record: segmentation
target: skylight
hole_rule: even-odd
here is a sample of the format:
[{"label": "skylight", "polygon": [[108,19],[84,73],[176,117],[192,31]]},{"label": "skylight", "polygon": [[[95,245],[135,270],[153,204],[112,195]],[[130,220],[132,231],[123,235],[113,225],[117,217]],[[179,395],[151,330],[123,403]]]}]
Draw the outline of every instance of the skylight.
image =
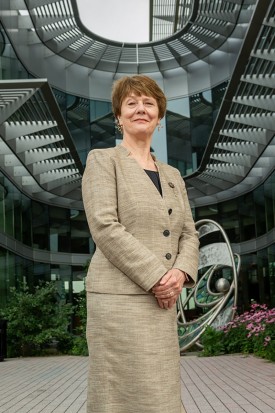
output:
[{"label": "skylight", "polygon": [[140,43],[149,41],[149,11],[150,9],[149,0],[99,0],[76,0],[79,12],[79,16],[82,23],[88,30],[104,38],[125,43]]}]

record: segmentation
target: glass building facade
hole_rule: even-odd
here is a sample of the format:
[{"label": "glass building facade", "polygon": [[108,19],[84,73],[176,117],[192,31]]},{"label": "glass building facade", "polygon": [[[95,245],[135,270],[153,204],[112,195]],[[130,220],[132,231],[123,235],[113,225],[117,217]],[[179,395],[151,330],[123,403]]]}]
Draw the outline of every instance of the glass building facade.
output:
[{"label": "glass building facade", "polygon": [[[31,286],[43,281],[55,281],[61,294],[69,301],[73,301],[73,295],[85,287],[85,266],[94,251],[94,244],[91,238],[83,209],[75,209],[55,206],[32,199],[20,190],[2,170],[0,177],[0,293],[1,305],[5,305],[11,287],[17,287],[22,281]],[[264,182],[247,193],[222,202],[193,208],[194,220],[209,218],[219,222],[225,230],[235,251],[240,253],[242,262],[239,280],[239,305],[246,309],[252,300],[275,306],[275,241],[271,239],[275,225],[275,171]],[[179,98],[169,99],[165,123],[165,131],[168,163],[178,168],[183,176],[187,176],[196,170],[201,161],[215,120],[228,84],[224,81],[207,90]],[[119,137],[115,128],[110,101],[89,99],[52,88],[82,163],[85,167],[87,153],[94,148],[105,148],[114,146]],[[3,80],[32,78],[18,58],[2,27],[0,33],[0,77]]]}]

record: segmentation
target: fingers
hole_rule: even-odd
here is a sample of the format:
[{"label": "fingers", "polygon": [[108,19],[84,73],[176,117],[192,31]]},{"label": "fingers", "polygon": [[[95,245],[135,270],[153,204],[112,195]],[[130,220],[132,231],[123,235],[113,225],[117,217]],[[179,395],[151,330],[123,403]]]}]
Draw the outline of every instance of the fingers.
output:
[{"label": "fingers", "polygon": [[175,304],[177,300],[178,299],[174,298],[167,300],[162,300],[157,298],[158,303],[160,307],[160,308],[164,309],[168,309],[172,308]]},{"label": "fingers", "polygon": [[173,275],[172,270],[169,270],[161,279],[159,282],[160,287],[161,286],[164,285],[169,281],[172,276]]},{"label": "fingers", "polygon": [[162,300],[157,298],[157,302],[158,302],[160,308],[164,308],[164,304]]},{"label": "fingers", "polygon": [[154,294],[156,298],[165,299],[170,299],[180,294],[182,289],[180,284],[178,287],[176,286],[172,289],[169,288],[168,290],[154,291]]},{"label": "fingers", "polygon": [[175,294],[179,294],[181,292],[183,285],[183,276],[180,276],[172,275],[169,280],[165,285],[157,285],[153,287],[152,291],[155,295],[156,296],[162,298],[167,298]]},{"label": "fingers", "polygon": [[162,279],[151,289],[156,298],[160,307],[166,309],[172,308],[175,304],[182,290],[183,285],[188,279],[187,275],[182,271],[178,269],[174,268],[166,272]]},{"label": "fingers", "polygon": [[186,277],[185,273],[177,269],[170,269],[162,278],[152,289],[153,293],[166,291],[171,290],[175,290],[182,287]]},{"label": "fingers", "polygon": [[152,289],[153,292],[158,291],[165,291],[169,289],[169,288],[172,289],[172,287],[175,281],[175,278],[170,269],[162,278]]}]

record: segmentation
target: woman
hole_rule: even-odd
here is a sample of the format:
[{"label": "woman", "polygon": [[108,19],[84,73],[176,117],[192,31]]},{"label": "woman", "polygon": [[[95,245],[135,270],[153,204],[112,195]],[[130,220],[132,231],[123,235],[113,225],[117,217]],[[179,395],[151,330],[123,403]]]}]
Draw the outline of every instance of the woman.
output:
[{"label": "woman", "polygon": [[156,82],[146,76],[137,75],[132,77],[124,77],[114,83],[112,97],[113,111],[119,128],[123,134],[122,143],[114,148],[92,150],[89,154],[83,180],[83,200],[86,214],[92,236],[96,244],[96,251],[92,258],[87,277],[87,337],[89,349],[89,369],[87,413],[181,413],[179,357],[175,303],[183,287],[192,287],[196,280],[198,256],[198,240],[183,181],[178,170],[159,161],[149,152],[153,133],[165,113],[166,98]]}]

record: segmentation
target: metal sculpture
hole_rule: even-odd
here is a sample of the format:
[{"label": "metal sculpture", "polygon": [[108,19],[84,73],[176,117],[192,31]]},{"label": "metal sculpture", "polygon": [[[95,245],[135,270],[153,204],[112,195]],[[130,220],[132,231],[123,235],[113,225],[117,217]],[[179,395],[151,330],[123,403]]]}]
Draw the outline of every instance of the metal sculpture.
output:
[{"label": "metal sculpture", "polygon": [[199,270],[199,280],[195,287],[187,292],[185,299],[181,296],[178,301],[178,320],[179,342],[181,351],[186,350],[195,344],[202,349],[199,339],[206,327],[210,325],[215,328],[223,325],[233,319],[237,302],[237,280],[240,268],[240,256],[237,254],[233,254],[228,237],[222,227],[216,221],[205,219],[196,222],[196,228],[198,232],[200,241]]}]

